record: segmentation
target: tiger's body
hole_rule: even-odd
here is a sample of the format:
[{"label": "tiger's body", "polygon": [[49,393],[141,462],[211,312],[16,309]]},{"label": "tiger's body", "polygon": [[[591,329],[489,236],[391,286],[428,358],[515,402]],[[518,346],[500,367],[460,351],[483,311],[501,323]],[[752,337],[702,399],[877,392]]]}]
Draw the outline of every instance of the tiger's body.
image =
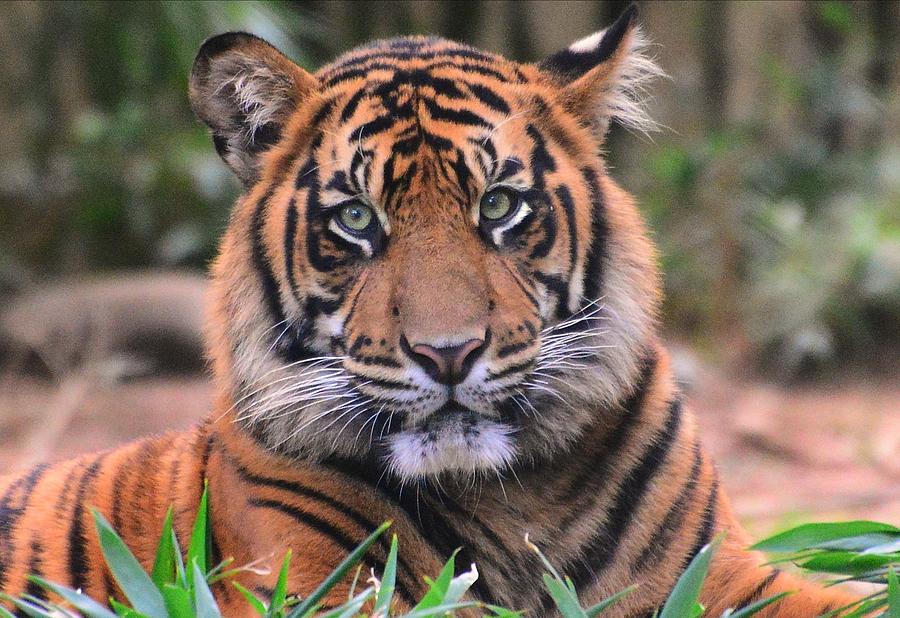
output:
[{"label": "tiger's body", "polygon": [[[289,590],[307,594],[377,524],[392,519],[402,548],[398,574],[398,603],[411,606],[424,589],[420,575],[432,573],[460,546],[459,564],[477,563],[476,598],[550,616],[552,604],[536,578],[541,568],[523,540],[526,534],[574,581],[584,602],[596,601],[635,582],[643,584],[617,607],[615,616],[648,616],[662,603],[689,560],[718,532],[727,531],[702,594],[711,615],[786,590],[797,590],[763,616],[813,617],[853,600],[841,591],[820,588],[764,566],[732,514],[673,378],[667,354],[655,335],[659,290],[654,251],[630,197],[609,178],[598,152],[611,119],[645,129],[648,122],[636,96],[655,67],[642,53],[632,10],[615,24],[537,65],[522,65],[441,39],[396,39],[355,50],[312,76],[254,36],[229,33],[204,44],[190,80],[194,109],[211,128],[216,148],[248,188],[236,207],[216,263],[208,345],[221,397],[209,418],[191,433],[170,435],[0,479],[0,590],[41,595],[25,578],[32,572],[103,599],[120,595],[102,561],[88,511],[95,506],[109,518],[144,565],[149,566],[165,511],[173,503],[176,533],[185,545],[205,478],[209,480],[214,553],[241,563],[277,564],[287,547],[294,551]],[[215,591],[227,616],[245,615],[250,609],[235,591],[220,584]],[[277,574],[245,572],[241,583],[263,594],[272,589]],[[377,570],[387,554],[386,540],[369,552],[365,563]],[[345,596],[348,582],[328,599],[336,604]]]}]

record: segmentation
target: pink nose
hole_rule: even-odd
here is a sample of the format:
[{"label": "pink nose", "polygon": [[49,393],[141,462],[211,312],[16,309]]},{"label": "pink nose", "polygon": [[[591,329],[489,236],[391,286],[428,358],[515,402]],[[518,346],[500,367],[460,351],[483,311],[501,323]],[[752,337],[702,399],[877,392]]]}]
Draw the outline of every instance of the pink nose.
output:
[{"label": "pink nose", "polygon": [[426,344],[416,344],[409,347],[408,352],[410,357],[418,364],[435,380],[443,384],[452,385],[458,384],[463,381],[477,358],[486,347],[484,339],[472,339],[460,344],[444,347],[436,347]]}]

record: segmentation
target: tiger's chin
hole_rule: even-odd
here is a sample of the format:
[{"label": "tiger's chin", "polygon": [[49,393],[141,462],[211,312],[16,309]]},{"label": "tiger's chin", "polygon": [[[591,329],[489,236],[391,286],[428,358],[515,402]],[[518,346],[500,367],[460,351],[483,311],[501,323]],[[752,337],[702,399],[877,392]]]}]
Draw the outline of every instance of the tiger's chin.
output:
[{"label": "tiger's chin", "polygon": [[440,417],[432,417],[420,426],[404,429],[390,436],[387,441],[386,463],[389,471],[402,481],[414,481],[445,474],[465,476],[473,476],[480,473],[495,473],[507,468],[516,458],[516,446],[512,428],[507,425],[488,419],[468,410],[456,409],[440,412]]}]

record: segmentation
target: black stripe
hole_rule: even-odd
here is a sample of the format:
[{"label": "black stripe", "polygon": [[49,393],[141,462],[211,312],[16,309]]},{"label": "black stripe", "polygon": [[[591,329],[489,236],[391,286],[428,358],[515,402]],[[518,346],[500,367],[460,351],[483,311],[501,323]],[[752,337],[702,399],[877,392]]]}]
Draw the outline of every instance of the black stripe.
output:
[{"label": "black stripe", "polygon": [[[355,550],[358,544],[358,540],[353,538],[331,523],[313,514],[292,505],[276,500],[261,498],[248,498],[248,504],[255,507],[272,509],[282,513],[323,535],[341,547],[344,552],[348,554]],[[411,605],[415,605],[415,598],[402,586],[398,586],[397,591],[404,597],[406,602]],[[375,565],[364,557],[361,561],[370,569],[374,569]]]},{"label": "black stripe", "polygon": [[[265,477],[252,472],[239,462],[229,453],[221,451],[229,464],[236,470],[242,481],[252,485],[260,486],[283,490],[306,499],[314,500],[327,506],[353,521],[367,534],[375,530],[378,526],[358,511],[325,493],[285,479]],[[404,557],[398,556],[398,563],[408,582],[418,582],[418,576],[416,572]],[[382,536],[379,543],[386,557],[389,550],[389,543],[386,536]],[[414,605],[415,601],[407,589],[407,601]]]},{"label": "black stripe", "polygon": [[[607,433],[596,453],[598,458],[587,457],[578,474],[572,477],[568,485],[568,490],[558,500],[560,504],[571,504],[577,507],[570,510],[570,519],[574,521],[583,511],[585,498],[592,500],[601,490],[607,479],[603,472],[607,469],[612,458],[624,447],[633,428],[641,418],[645,399],[654,382],[658,359],[655,353],[651,353],[642,360],[639,376],[636,382],[634,392],[623,404],[623,410],[615,428]],[[571,458],[563,458],[562,465],[571,470]],[[567,525],[561,525],[562,529],[566,529]]]},{"label": "black stripe", "polygon": [[567,218],[569,242],[569,258],[570,262],[569,275],[570,282],[576,265],[578,253],[578,232],[574,201],[568,188],[564,186],[558,186],[555,192],[557,198],[562,206]]},{"label": "black stripe", "polygon": [[431,119],[438,121],[445,121],[463,125],[484,127],[488,129],[493,129],[493,125],[485,119],[471,111],[464,109],[453,109],[444,107],[440,105],[432,99],[426,98],[423,101]]},{"label": "black stripe", "polygon": [[607,567],[612,560],[639,507],[652,479],[667,459],[668,453],[677,435],[682,413],[680,400],[674,400],[669,407],[669,413],[665,426],[657,435],[652,445],[646,450],[638,464],[634,467],[618,489],[612,507],[607,514],[605,523],[594,534],[589,542],[580,553],[589,568],[584,568],[583,563],[578,563],[582,568],[578,569],[572,577],[577,587],[595,579],[600,571]]},{"label": "black stripe", "polygon": [[[599,573],[611,563],[640,505],[652,479],[667,459],[668,453],[678,434],[682,412],[680,401],[676,399],[670,403],[666,425],[657,432],[652,443],[616,490],[611,509],[607,511],[605,520],[579,552],[565,567],[577,588],[581,589],[599,577]],[[545,592],[542,596],[542,605],[546,609],[552,606],[552,599]],[[590,507],[574,509],[578,516]],[[569,516],[569,524],[576,518]]]},{"label": "black stripe", "polygon": [[491,89],[480,84],[465,82],[465,85],[472,94],[482,103],[486,106],[502,114],[510,114],[510,109],[505,100]]},{"label": "black stripe", "polygon": [[[439,509],[433,508],[418,497],[414,491],[402,492],[391,479],[383,478],[381,474],[381,467],[376,461],[365,464],[345,459],[331,458],[323,463],[328,467],[362,482],[376,491],[386,500],[404,512],[412,525],[418,528],[422,540],[441,561],[448,559],[451,554],[458,549],[456,564],[466,565],[475,562],[470,547],[472,543],[462,539],[448,519],[444,518]],[[484,601],[496,600],[488,584],[484,573],[480,573],[471,590],[476,597]]]},{"label": "black stripe", "polygon": [[771,573],[764,578],[756,588],[734,605],[732,607],[736,610],[744,608],[761,599],[765,591],[775,580],[782,572],[778,569],[773,569]]},{"label": "black stripe", "polygon": [[604,277],[603,268],[607,250],[606,241],[609,234],[609,228],[606,216],[603,197],[595,171],[590,168],[583,168],[582,174],[588,186],[592,203],[591,214],[591,240],[588,246],[586,262],[584,273],[584,296],[590,301],[597,301],[600,297]]},{"label": "black stripe", "polygon": [[289,286],[296,300],[300,302],[301,296],[297,288],[296,280],[294,269],[295,246],[297,225],[297,210],[295,197],[292,196],[288,204],[285,222],[284,245],[284,251],[285,271]]},{"label": "black stripe", "polygon": [[[42,558],[43,548],[38,540],[35,537],[30,544],[30,550],[31,554],[29,560],[28,575],[40,577],[44,575],[42,571],[43,562]],[[47,591],[41,586],[34,582],[29,580],[26,588],[24,594],[43,601],[47,601]]]},{"label": "black stripe", "polygon": [[497,358],[504,358],[528,349],[532,345],[531,342],[520,342],[513,344],[507,345],[500,348],[497,353]]},{"label": "black stripe", "polygon": [[631,568],[632,575],[645,568],[660,561],[682,525],[697,486],[703,459],[701,450],[698,444],[694,446],[694,460],[687,480],[663,519],[651,536],[648,545],[641,551]]},{"label": "black stripe", "polygon": [[85,512],[85,499],[89,484],[97,477],[106,454],[95,459],[80,479],[71,519],[71,524],[68,534],[68,565],[71,587],[75,589],[86,589],[90,566],[87,553],[88,545],[88,540],[85,530],[84,522]]},{"label": "black stripe", "polygon": [[[26,512],[30,496],[34,490],[47,468],[47,465],[39,465],[14,481],[9,485],[0,502],[0,591],[6,587],[6,571],[12,564],[14,553],[13,537],[19,520]],[[14,505],[13,501],[17,493],[22,495],[18,505]]]},{"label": "black stripe", "polygon": [[701,524],[698,529],[695,544],[691,550],[686,556],[681,569],[682,573],[687,568],[692,560],[702,549],[706,545],[711,541],[716,519],[716,502],[718,495],[718,479],[715,477],[710,489],[707,502],[704,507]]}]

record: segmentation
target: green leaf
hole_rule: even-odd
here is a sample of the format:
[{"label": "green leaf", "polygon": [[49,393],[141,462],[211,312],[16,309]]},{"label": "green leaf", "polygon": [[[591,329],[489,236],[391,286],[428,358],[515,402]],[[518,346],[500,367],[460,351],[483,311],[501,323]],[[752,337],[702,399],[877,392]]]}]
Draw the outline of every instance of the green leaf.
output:
[{"label": "green leaf", "polygon": [[89,597],[84,594],[48,581],[38,576],[31,575],[28,579],[44,588],[57,594],[74,607],[86,618],[115,618],[115,614]]},{"label": "green leaf", "polygon": [[568,587],[564,584],[562,580],[550,574],[545,573],[543,576],[544,582],[559,612],[563,618],[586,618],[587,614],[580,606],[578,600]]},{"label": "green leaf", "polygon": [[[358,595],[339,607],[325,614],[322,618],[352,618],[358,615],[360,610],[365,603],[374,596],[376,592],[374,588],[367,588]],[[374,611],[371,616],[377,615]]]},{"label": "green leaf", "polygon": [[491,605],[487,605],[485,606],[489,611],[494,612],[492,618],[519,618],[525,613],[522,611],[515,611],[504,608],[499,606]]},{"label": "green leaf", "polygon": [[272,618],[281,615],[284,608],[287,592],[287,580],[292,553],[290,548],[286,553],[282,563],[278,579],[275,586],[266,616]]},{"label": "green leaf", "polygon": [[294,608],[287,618],[299,618],[304,616],[318,604],[338,582],[342,580],[347,574],[362,558],[371,546],[390,526],[393,522],[389,521],[384,523],[358,546],[354,551],[349,554],[315,591]]},{"label": "green leaf", "polygon": [[[189,565],[196,561],[201,573],[205,574],[208,568],[208,558],[207,545],[209,541],[208,528],[208,489],[207,482],[204,480],[204,487],[193,528],[186,561]],[[187,579],[189,586],[192,582],[193,569],[187,571]]]},{"label": "green leaf", "polygon": [[173,530],[173,507],[169,506],[164,521],[151,574],[151,578],[160,590],[164,584],[175,582],[175,567],[174,546],[172,542]]},{"label": "green leaf", "polygon": [[436,616],[443,616],[446,614],[451,614],[456,611],[480,606],[475,602],[465,602],[459,603],[442,604],[432,607],[411,611],[410,613],[404,614],[402,618],[428,618]]},{"label": "green leaf", "polygon": [[260,616],[265,616],[267,612],[265,603],[255,595],[255,594],[244,587],[236,581],[231,581],[232,585],[236,588]]},{"label": "green leaf", "polygon": [[390,550],[385,564],[384,571],[377,593],[374,607],[372,613],[387,616],[389,611],[392,598],[394,593],[396,580],[398,545],[398,538],[393,534]]},{"label": "green leaf", "polygon": [[4,600],[13,604],[17,609],[21,610],[24,614],[30,618],[58,618],[55,614],[51,613],[37,605],[23,600],[14,598],[10,596],[0,593],[0,599]]},{"label": "green leaf", "polygon": [[17,618],[1,605],[0,606],[0,618]]},{"label": "green leaf", "polygon": [[451,555],[442,568],[437,579],[433,581],[426,577],[426,581],[429,585],[429,589],[417,605],[413,609],[413,611],[435,607],[441,604],[445,594],[454,575],[455,569],[455,557],[459,550],[457,549]]},{"label": "green leaf", "polygon": [[218,607],[214,597],[205,579],[206,578],[196,559],[191,562],[193,574],[194,588],[194,606],[196,614],[196,618],[222,618]]},{"label": "green leaf", "polygon": [[585,612],[589,618],[593,618],[614,605],[626,596],[635,590],[639,586],[635,584],[628,587],[613,595],[593,606],[585,610]]},{"label": "green leaf", "polygon": [[699,606],[699,595],[712,558],[722,541],[723,536],[719,535],[713,542],[703,547],[693,559],[686,570],[682,573],[660,612],[660,618],[684,618],[698,615],[697,610]]},{"label": "green leaf", "polygon": [[136,610],[153,618],[167,618],[167,614],[164,599],[152,580],[107,520],[96,510],[92,510],[96,528],[100,541],[100,545],[107,564],[120,588]]},{"label": "green leaf", "polygon": [[181,588],[186,590],[189,588],[189,584],[186,570],[182,555],[181,548],[174,530],[172,530],[171,535],[172,543],[174,550],[175,572],[176,579],[175,582]]},{"label": "green leaf", "polygon": [[887,597],[888,605],[887,614],[889,618],[900,618],[900,582],[896,573],[892,567],[888,572],[887,579],[888,584],[887,589]]},{"label": "green leaf", "polygon": [[817,572],[834,573],[853,575],[861,575],[865,573],[891,564],[898,561],[897,555],[863,554],[841,551],[823,552],[815,555],[809,559],[802,562],[798,565],[805,569]]},{"label": "green leaf", "polygon": [[194,609],[189,590],[171,583],[163,584],[161,591],[169,614],[169,618],[194,618]]},{"label": "green leaf", "polygon": [[760,600],[745,607],[734,610],[730,609],[723,613],[722,618],[746,618],[757,613],[766,607],[774,603],[793,593],[786,591],[770,597]]},{"label": "green leaf", "polygon": [[868,521],[849,521],[851,522],[807,524],[802,525],[765,539],[755,544],[752,549],[768,552],[794,552],[839,539],[851,538],[874,533],[900,534],[900,528],[887,524]]}]

